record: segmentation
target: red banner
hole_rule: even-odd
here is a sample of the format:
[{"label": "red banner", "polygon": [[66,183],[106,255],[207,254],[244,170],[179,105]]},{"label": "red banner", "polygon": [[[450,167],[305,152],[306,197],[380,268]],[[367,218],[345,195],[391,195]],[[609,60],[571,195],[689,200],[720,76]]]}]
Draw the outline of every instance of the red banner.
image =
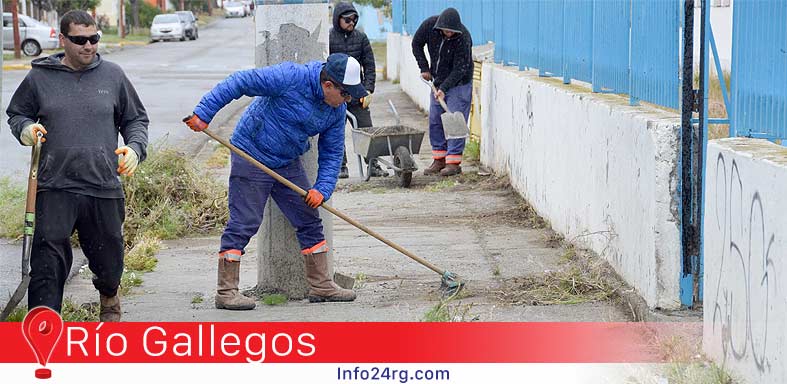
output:
[{"label": "red banner", "polygon": [[[661,362],[660,354],[652,341],[676,330],[676,324],[632,323],[314,323],[65,323],[49,362],[54,363],[110,362],[115,363],[214,363],[247,362],[301,363],[562,363],[638,363]],[[0,363],[34,363],[38,360],[22,333],[22,326],[18,323],[1,323],[0,328]]]}]

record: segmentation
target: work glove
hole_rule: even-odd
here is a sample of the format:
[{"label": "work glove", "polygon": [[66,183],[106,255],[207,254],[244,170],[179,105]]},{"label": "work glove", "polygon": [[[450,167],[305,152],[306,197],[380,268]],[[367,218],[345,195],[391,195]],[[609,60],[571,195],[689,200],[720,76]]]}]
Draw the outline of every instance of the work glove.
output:
[{"label": "work glove", "polygon": [[183,121],[189,128],[196,132],[200,132],[208,128],[208,123],[207,123],[200,119],[200,117],[195,114],[189,116],[184,118]]},{"label": "work glove", "polygon": [[361,104],[363,109],[368,109],[368,108],[371,103],[372,99],[372,93],[368,93],[367,96],[360,98],[359,100]]},{"label": "work glove", "polygon": [[[47,132],[43,125],[36,123],[25,126],[20,134],[20,140],[23,145],[28,146],[32,146],[36,144],[37,139],[37,135],[39,132],[43,135],[47,134]],[[41,136],[41,141],[42,143],[46,141],[45,137]]]},{"label": "work glove", "polygon": [[138,166],[139,162],[139,158],[137,154],[134,150],[127,146],[122,146],[115,151],[115,154],[123,156],[119,161],[119,166],[117,172],[121,175],[132,176]]},{"label": "work glove", "polygon": [[312,208],[316,208],[320,206],[323,202],[324,196],[320,192],[315,189],[310,189],[307,193],[304,199],[307,205]]}]

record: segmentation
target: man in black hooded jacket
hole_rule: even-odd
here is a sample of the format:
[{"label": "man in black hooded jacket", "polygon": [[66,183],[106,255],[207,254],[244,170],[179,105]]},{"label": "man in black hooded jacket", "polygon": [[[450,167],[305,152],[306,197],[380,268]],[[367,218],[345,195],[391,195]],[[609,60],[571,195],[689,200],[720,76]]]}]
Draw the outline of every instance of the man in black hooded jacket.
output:
[{"label": "man in black hooded jacket", "polygon": [[[467,122],[471,105],[473,68],[472,49],[472,39],[469,32],[461,22],[458,11],[453,8],[447,8],[438,16],[432,16],[424,21],[413,36],[412,49],[423,79],[432,81],[438,91],[431,99],[429,122],[429,133],[432,150],[433,162],[430,167],[424,170],[425,175],[453,176],[461,173],[461,162],[466,139],[452,139],[446,140],[440,116],[444,111],[437,101],[437,97],[443,97],[449,109],[453,112],[462,112]],[[432,64],[427,61],[424,50],[426,44]]]},{"label": "man in black hooded jacket", "polygon": [[[362,65],[362,83],[368,92],[367,96],[361,99],[353,99],[347,103],[347,110],[355,116],[357,120],[358,127],[369,127],[373,126],[369,106],[372,100],[371,96],[375,89],[376,69],[374,54],[366,34],[356,29],[359,18],[357,11],[351,3],[341,2],[335,6],[333,16],[333,26],[329,35],[329,46],[330,54],[337,53],[343,53],[353,57]],[[381,169],[375,158],[372,162],[371,176],[388,176],[387,172]],[[349,177],[347,166],[346,149],[338,177],[343,178]]]},{"label": "man in black hooded jacket", "polygon": [[[30,262],[31,271],[28,292],[28,307],[46,306],[57,311],[61,310],[65,283],[73,260],[70,238],[75,229],[78,233],[79,242],[94,275],[93,284],[100,294],[100,322],[119,321],[122,316],[118,292],[124,263],[124,243],[122,227],[125,216],[125,198],[119,175],[132,176],[139,163],[145,159],[148,140],[148,116],[132,84],[118,65],[104,60],[96,53],[100,38],[93,18],[85,11],[73,10],[64,14],[61,21],[59,40],[65,52],[34,60],[30,71],[15,92],[7,109],[8,122],[13,134],[22,145],[35,145],[39,133],[43,135],[38,176],[35,225]],[[118,135],[126,144],[118,147]]]}]

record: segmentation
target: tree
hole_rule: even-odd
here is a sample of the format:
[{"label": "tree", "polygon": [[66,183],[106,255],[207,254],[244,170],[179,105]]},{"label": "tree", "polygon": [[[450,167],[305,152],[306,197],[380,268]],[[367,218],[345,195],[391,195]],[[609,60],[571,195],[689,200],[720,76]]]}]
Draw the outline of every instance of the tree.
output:
[{"label": "tree", "polygon": [[[97,7],[101,4],[101,0],[52,0],[51,2],[60,17],[61,16],[71,10],[76,10],[74,9],[89,11]],[[45,4],[43,4],[43,8],[47,8]]]},{"label": "tree", "polygon": [[352,2],[358,5],[370,5],[377,9],[382,9],[385,16],[390,18],[392,15],[391,0],[353,0]]}]

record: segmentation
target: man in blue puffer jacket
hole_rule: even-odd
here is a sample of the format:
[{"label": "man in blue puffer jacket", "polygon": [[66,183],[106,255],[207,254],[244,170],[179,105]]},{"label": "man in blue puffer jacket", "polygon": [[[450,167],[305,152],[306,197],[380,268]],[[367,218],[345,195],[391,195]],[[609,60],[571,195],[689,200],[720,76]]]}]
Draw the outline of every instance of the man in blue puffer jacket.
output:
[{"label": "man in blue puffer jacket", "polygon": [[[355,59],[344,54],[331,54],[325,62],[311,62],[304,65],[287,62],[268,67],[235,72],[203,97],[186,123],[193,131],[205,130],[217,112],[231,101],[244,95],[256,97],[241,118],[231,138],[231,143],[309,193],[303,198],[239,156],[232,154],[229,187],[229,204],[230,218],[221,239],[219,258],[216,308],[237,310],[254,309],[255,302],[238,291],[240,259],[249,240],[258,230],[268,196],[272,197],[295,229],[305,260],[307,280],[310,286],[308,297],[311,302],[338,301],[352,301],[356,297],[353,291],[338,287],[328,275],[327,246],[317,208],[330,197],[335,187],[343,154],[346,101],[368,95],[361,82],[360,65]],[[310,187],[299,157],[310,149],[309,137],[318,135],[318,175],[315,184]]]}]

